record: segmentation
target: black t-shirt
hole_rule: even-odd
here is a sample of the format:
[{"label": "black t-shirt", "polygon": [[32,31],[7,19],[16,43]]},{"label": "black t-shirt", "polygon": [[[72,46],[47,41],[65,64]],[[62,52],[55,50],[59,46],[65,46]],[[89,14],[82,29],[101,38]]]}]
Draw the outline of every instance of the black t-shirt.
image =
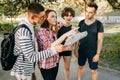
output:
[{"label": "black t-shirt", "polygon": [[104,32],[103,24],[99,21],[97,20],[93,23],[89,25],[88,25],[83,21],[85,20],[83,20],[79,22],[79,28],[80,26],[79,30],[80,32],[87,31],[88,33],[87,37],[84,38],[80,40],[79,51],[79,53],[87,53],[90,52],[88,53],[92,52],[96,52],[97,48],[97,36],[99,32]]},{"label": "black t-shirt", "polygon": [[[62,26],[58,32],[58,38],[64,34],[65,33],[71,30],[72,25],[69,26],[65,27],[67,26]],[[64,41],[61,43],[64,44],[66,42]]]},{"label": "black t-shirt", "polygon": [[[64,34],[65,33],[71,30],[72,29],[72,25],[68,26],[62,26],[58,32],[58,38]],[[64,51],[60,53],[59,56],[71,56],[72,55],[72,51]],[[63,45],[65,43],[65,39],[62,43]]]}]

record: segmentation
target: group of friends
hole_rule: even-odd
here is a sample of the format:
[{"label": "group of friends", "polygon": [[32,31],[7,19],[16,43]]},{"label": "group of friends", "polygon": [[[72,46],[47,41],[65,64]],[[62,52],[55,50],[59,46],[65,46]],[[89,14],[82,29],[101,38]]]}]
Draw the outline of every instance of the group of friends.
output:
[{"label": "group of friends", "polygon": [[[25,28],[24,27],[19,29],[15,34],[15,42],[14,53],[15,55],[19,55],[11,71],[10,75],[15,76],[16,80],[36,80],[35,72],[35,68],[36,64],[37,63],[41,73],[44,80],[56,80],[57,74],[58,74],[59,64],[60,59],[63,57],[64,62],[64,66],[65,80],[70,80],[70,66],[72,54],[73,52],[78,59],[78,66],[79,64],[78,71],[78,80],[82,80],[83,70],[84,72],[84,66],[86,62],[87,58],[88,59],[89,67],[91,70],[91,74],[92,80],[98,80],[98,71],[97,73],[99,57],[101,52],[104,33],[104,31],[103,24],[94,17],[97,11],[98,6],[93,2],[87,4],[87,6],[85,14],[85,19],[80,21],[78,25],[79,29],[77,30],[80,32],[87,31],[88,35],[84,38],[74,44],[69,48],[65,47],[69,47],[64,44],[66,39],[70,36],[76,33],[75,29],[77,29],[71,23],[72,20],[75,15],[75,12],[73,8],[69,7],[65,7],[61,12],[61,16],[64,20],[65,21],[61,22],[58,23],[57,18],[57,13],[55,10],[49,9],[45,10],[43,6],[41,4],[37,3],[31,3],[28,7],[28,17],[25,19],[20,21],[18,25],[20,25],[24,24],[31,30],[32,34],[33,35],[31,35],[29,30]],[[98,24],[99,22],[99,26],[98,28]],[[23,57],[24,54],[24,59]]]}]

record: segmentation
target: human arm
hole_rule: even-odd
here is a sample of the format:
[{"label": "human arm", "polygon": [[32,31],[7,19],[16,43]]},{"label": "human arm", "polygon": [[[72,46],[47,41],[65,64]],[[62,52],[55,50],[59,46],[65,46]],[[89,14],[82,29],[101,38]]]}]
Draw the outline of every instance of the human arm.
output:
[{"label": "human arm", "polygon": [[100,54],[101,52],[103,40],[104,34],[103,32],[99,33],[98,34],[98,38],[97,45],[97,49],[96,54],[93,58],[93,62],[97,62],[99,59]]},{"label": "human arm", "polygon": [[67,37],[76,33],[75,30],[77,29],[72,29],[74,30],[71,30],[65,33],[55,41],[50,45],[53,46],[54,46],[58,44],[61,44]]},{"label": "human arm", "polygon": [[75,44],[74,55],[77,57],[79,57],[78,50],[79,48],[79,44],[81,43],[77,42]]},{"label": "human arm", "polygon": [[34,49],[34,44],[30,36],[31,36],[28,30],[23,28],[21,28],[17,33],[16,35],[20,35],[15,37],[18,38],[19,43],[21,50],[24,55],[24,59],[25,58],[30,62],[42,61],[43,59],[53,56],[53,55],[58,53],[59,52],[63,51],[64,50],[64,46],[59,44],[60,45],[52,46],[49,48],[45,50],[39,52],[35,52]]}]

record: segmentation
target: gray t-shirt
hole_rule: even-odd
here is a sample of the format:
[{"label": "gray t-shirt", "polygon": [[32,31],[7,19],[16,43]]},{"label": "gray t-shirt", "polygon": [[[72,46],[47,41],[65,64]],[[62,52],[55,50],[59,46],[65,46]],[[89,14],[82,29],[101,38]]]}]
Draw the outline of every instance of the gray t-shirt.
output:
[{"label": "gray t-shirt", "polygon": [[93,53],[96,53],[97,47],[97,34],[100,32],[104,32],[103,24],[99,21],[97,20],[93,23],[89,25],[88,25],[83,21],[85,20],[83,20],[79,22],[79,28],[80,26],[79,30],[80,32],[87,31],[88,33],[87,37],[86,37],[81,40],[80,41],[79,49],[79,53],[91,53],[89,52]]}]

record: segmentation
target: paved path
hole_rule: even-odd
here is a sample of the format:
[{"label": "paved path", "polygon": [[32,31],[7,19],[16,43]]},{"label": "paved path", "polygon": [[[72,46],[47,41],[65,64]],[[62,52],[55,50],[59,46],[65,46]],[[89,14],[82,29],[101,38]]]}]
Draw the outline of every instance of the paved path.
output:
[{"label": "paved path", "polygon": [[[103,69],[99,68],[99,80],[120,80],[120,71],[119,73],[117,72],[111,71],[110,69],[110,71]],[[77,70],[78,66],[77,65],[77,61],[75,57],[72,57],[71,66],[71,70],[70,75],[71,73],[70,78],[70,80],[77,80]],[[8,72],[6,72],[1,69],[1,65],[0,67],[0,80],[15,80],[15,78],[10,76],[9,74],[10,74],[9,70]],[[61,59],[60,64],[58,75],[56,80],[64,80],[64,76],[63,65],[63,59],[62,61]],[[87,65],[85,67],[84,73],[85,72],[82,80],[91,80],[90,71]],[[37,80],[43,80],[39,71],[39,69],[35,69],[37,70],[35,71],[37,76]]]},{"label": "paved path", "polygon": [[[99,80],[120,80],[120,71],[115,72],[115,71],[108,70],[101,68],[98,69],[99,73]],[[77,63],[77,59],[73,56],[71,62],[70,78],[70,80],[77,80],[77,71],[78,67]],[[0,80],[15,80],[15,78],[10,76],[10,72],[8,71],[6,72],[2,70],[1,65],[0,67]],[[64,76],[63,65],[63,61],[61,58],[60,65],[58,75],[56,80],[64,80]],[[85,68],[84,72],[85,72],[82,80],[91,80],[90,71],[88,67],[88,65],[86,65]],[[36,67],[36,71],[35,71],[37,76],[37,80],[43,80],[40,73],[39,69]],[[0,41],[1,43],[1,39],[0,37]]]}]

